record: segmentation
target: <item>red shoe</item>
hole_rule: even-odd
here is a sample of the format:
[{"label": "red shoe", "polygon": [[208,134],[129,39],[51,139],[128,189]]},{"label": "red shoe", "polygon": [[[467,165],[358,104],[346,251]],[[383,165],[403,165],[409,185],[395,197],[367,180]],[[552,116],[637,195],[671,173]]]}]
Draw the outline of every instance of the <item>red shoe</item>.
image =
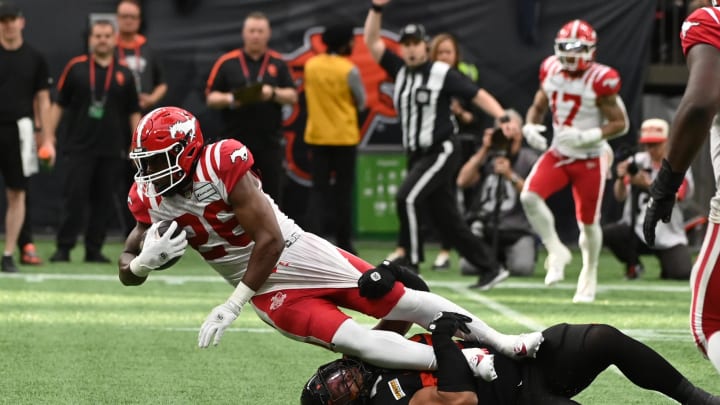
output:
[{"label": "red shoe", "polygon": [[43,263],[41,259],[37,254],[34,244],[30,243],[24,245],[22,249],[20,261],[22,264],[29,265],[42,265]]}]

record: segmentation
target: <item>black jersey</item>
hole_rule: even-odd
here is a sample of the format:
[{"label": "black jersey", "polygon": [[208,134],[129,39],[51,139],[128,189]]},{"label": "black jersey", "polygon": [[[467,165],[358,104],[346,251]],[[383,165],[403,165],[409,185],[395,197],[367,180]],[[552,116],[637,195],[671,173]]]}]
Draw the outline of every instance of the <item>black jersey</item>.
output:
[{"label": "black jersey", "polygon": [[[375,382],[371,393],[372,405],[402,405],[409,404],[410,400],[415,393],[425,387],[438,385],[433,372],[411,371],[383,370]],[[476,391],[481,404],[511,404],[516,402],[519,394],[523,387],[523,368],[526,363],[512,360],[498,353],[493,348],[486,348],[493,354],[498,378],[492,382],[487,382],[481,379],[476,379]],[[422,334],[411,339],[427,344],[431,343],[430,335]],[[458,347],[486,347],[475,342],[464,342],[458,341]]]},{"label": "black jersey", "polygon": [[390,50],[386,50],[380,60],[380,65],[395,81],[393,99],[402,129],[403,145],[409,152],[434,150],[458,131],[458,125],[450,110],[452,96],[468,102],[476,95],[479,89],[471,80],[444,62],[428,62],[413,68],[404,65],[404,61]]},{"label": "black jersey", "polygon": [[48,72],[48,68],[45,58],[36,50],[24,42],[17,50],[7,50],[0,46],[0,123],[16,122],[20,118],[33,116],[33,103],[35,94],[39,91],[50,88],[51,80]]},{"label": "black jersey", "polygon": [[[275,87],[295,87],[287,65],[276,52],[268,51],[256,61],[239,48],[221,56],[215,63],[207,80],[206,95],[213,91],[228,92],[258,83],[268,84]],[[282,105],[273,101],[266,101],[245,105],[233,109],[225,108],[221,112],[225,126],[223,132],[223,138],[233,138],[239,140],[253,150],[257,150],[279,145],[281,140],[282,110]]]}]

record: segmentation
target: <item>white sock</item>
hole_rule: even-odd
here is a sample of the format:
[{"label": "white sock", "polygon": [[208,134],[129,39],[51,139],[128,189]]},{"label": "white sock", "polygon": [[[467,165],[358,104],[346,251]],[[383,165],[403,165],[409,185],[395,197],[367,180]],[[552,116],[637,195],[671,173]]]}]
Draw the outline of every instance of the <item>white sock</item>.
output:
[{"label": "white sock", "polygon": [[473,321],[468,326],[471,331],[470,339],[490,344],[503,351],[511,353],[517,339],[517,335],[505,335],[495,330],[470,312],[449,300],[433,293],[406,289],[405,294],[400,299],[396,305],[383,319],[411,321],[426,329],[438,312],[445,311],[460,313],[471,317]]},{"label": "white sock", "polygon": [[340,327],[333,337],[332,342],[335,351],[360,358],[379,367],[399,369],[426,370],[434,370],[437,366],[432,346],[408,340],[395,332],[369,329],[358,324],[353,319],[348,319]]},{"label": "white sock", "polygon": [[716,331],[708,340],[707,345],[707,355],[710,361],[720,374],[720,331]]},{"label": "white sock", "polygon": [[595,296],[597,284],[597,273],[599,256],[602,245],[602,231],[600,225],[596,223],[588,225],[579,224],[580,230],[579,245],[581,252],[583,264],[578,280],[577,289],[576,294],[586,296]]},{"label": "white sock", "polygon": [[579,242],[583,263],[583,268],[588,267],[588,268],[597,269],[603,241],[602,229],[599,223],[595,223],[587,225],[579,223],[580,233]]},{"label": "white sock", "polygon": [[554,217],[551,211],[543,199],[536,193],[528,191],[523,191],[520,197],[525,213],[531,225],[542,241],[549,252],[553,252],[558,250],[562,250],[564,246],[560,240],[556,231]]}]

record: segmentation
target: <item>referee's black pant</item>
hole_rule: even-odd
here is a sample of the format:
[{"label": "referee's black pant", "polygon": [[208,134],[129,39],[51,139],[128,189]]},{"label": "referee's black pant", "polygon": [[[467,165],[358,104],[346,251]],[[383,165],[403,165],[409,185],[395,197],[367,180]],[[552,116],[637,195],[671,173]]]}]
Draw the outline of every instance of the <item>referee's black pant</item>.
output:
[{"label": "referee's black pant", "polygon": [[[411,153],[408,157],[408,172],[396,196],[396,203],[400,226],[399,245],[405,249],[407,257],[411,263],[416,265],[424,260],[424,256],[420,212],[431,216],[441,239],[448,242],[457,249],[459,253],[482,272],[494,271],[498,267],[498,263],[485,244],[473,234],[459,212],[454,191],[455,175],[459,163],[459,153],[453,141],[446,140],[431,151]],[[420,210],[425,205],[427,210]]]}]

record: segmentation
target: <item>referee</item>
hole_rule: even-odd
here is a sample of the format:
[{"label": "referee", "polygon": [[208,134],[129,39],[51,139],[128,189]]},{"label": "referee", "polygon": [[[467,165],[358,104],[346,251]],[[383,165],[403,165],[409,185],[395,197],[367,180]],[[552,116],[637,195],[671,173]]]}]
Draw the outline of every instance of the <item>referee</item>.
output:
[{"label": "referee", "polygon": [[26,215],[25,199],[28,181],[28,177],[38,171],[38,163],[36,151],[35,127],[39,125],[45,131],[40,134],[38,141],[48,152],[50,160],[54,162],[54,133],[49,133],[47,123],[50,107],[50,97],[49,93],[50,79],[47,63],[42,55],[23,40],[22,31],[25,25],[25,20],[21,11],[16,5],[4,1],[0,3],[0,73],[0,171],[5,183],[7,202],[5,225],[6,230],[4,252],[1,265],[2,272],[18,272],[12,257],[13,251]]},{"label": "referee", "polygon": [[479,239],[474,236],[460,215],[453,192],[454,174],[460,162],[456,142],[453,136],[457,133],[457,124],[450,110],[451,98],[470,101],[497,119],[506,135],[512,132],[513,126],[502,107],[490,94],[444,62],[429,62],[425,28],[418,24],[409,24],[400,32],[400,39],[402,58],[388,50],[380,36],[382,9],[391,0],[373,0],[364,28],[364,40],[372,56],[395,81],[393,98],[401,125],[403,145],[408,156],[408,171],[396,197],[400,225],[399,246],[406,252],[401,262],[417,270],[424,258],[418,214],[426,203],[442,237],[456,247],[460,254],[481,271],[480,281],[474,287],[485,290],[508,277],[509,272],[501,267]]}]

